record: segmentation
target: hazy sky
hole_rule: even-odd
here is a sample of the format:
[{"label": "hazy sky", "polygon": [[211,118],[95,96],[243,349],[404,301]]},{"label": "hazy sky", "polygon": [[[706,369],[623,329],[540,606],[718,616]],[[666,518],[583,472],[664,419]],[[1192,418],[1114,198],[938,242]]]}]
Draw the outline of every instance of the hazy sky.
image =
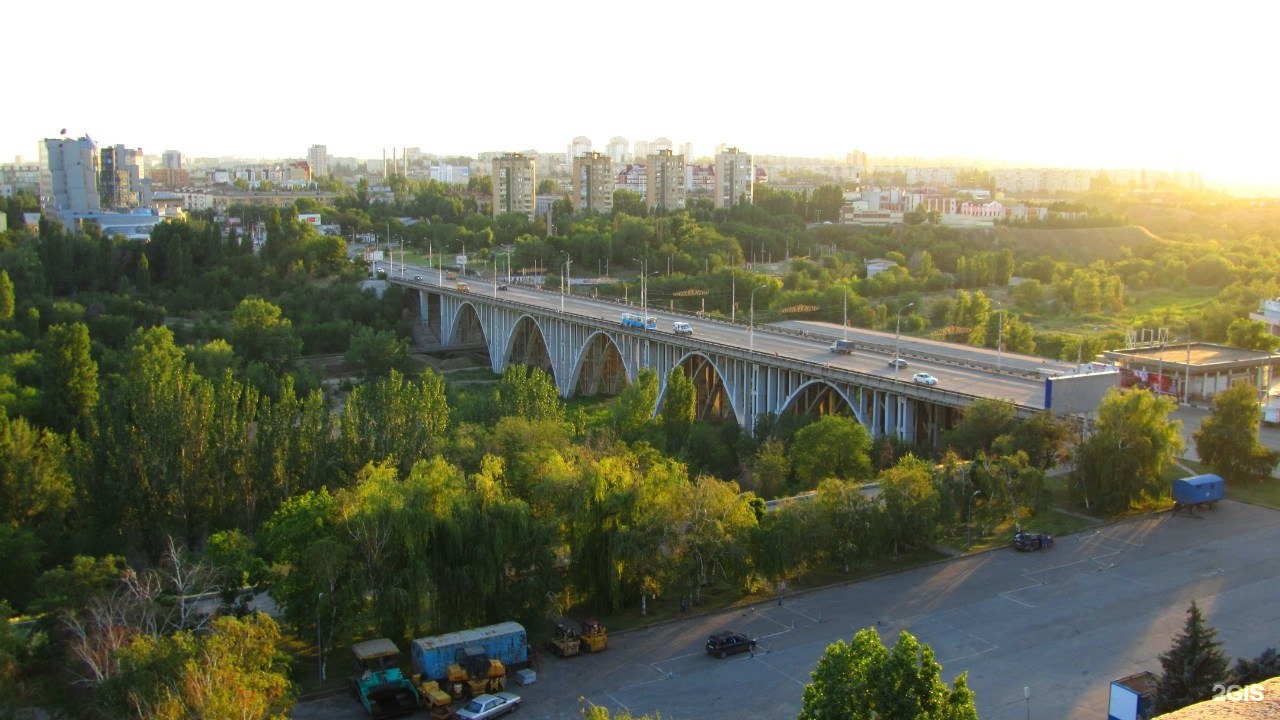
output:
[{"label": "hazy sky", "polygon": [[840,157],[857,148],[875,157],[980,158],[1025,165],[1196,170],[1213,182],[1233,181],[1280,188],[1280,143],[1276,139],[1277,4],[1269,3],[1001,0],[986,2],[800,0],[759,4],[716,0],[421,2],[370,0],[353,3],[223,0],[207,3],[65,0],[55,6],[13,1],[3,10],[5,99],[0,104],[0,161],[35,160],[40,138],[87,133],[101,145],[122,144],[156,154],[171,148],[190,156],[303,157],[311,144],[326,144],[331,155],[374,158],[393,147],[469,155],[488,150],[563,150],[574,136],[585,135],[601,151],[612,136],[691,142],[697,156],[724,142],[750,153]]}]

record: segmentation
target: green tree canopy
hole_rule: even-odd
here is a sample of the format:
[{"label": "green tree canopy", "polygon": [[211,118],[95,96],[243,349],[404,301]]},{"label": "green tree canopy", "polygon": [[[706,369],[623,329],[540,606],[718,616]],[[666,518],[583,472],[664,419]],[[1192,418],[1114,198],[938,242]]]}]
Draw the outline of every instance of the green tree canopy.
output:
[{"label": "green tree canopy", "polygon": [[302,347],[301,340],[296,337],[290,320],[282,315],[281,307],[261,298],[245,298],[232,313],[232,344],[240,355],[248,362],[262,362],[277,373],[287,370],[293,363]]},{"label": "green tree canopy", "polygon": [[1158,397],[1145,390],[1112,390],[1104,398],[1098,409],[1093,434],[1080,445],[1076,453],[1076,466],[1071,474],[1073,494],[1088,506],[1096,505],[1104,512],[1112,513],[1124,510],[1141,498],[1154,499],[1168,493],[1161,473],[1182,446],[1181,422],[1169,420],[1169,414],[1175,407],[1174,401],[1166,397]]},{"label": "green tree canopy", "polygon": [[941,666],[936,662],[931,647],[918,642],[910,633],[903,631],[892,649],[885,647],[874,627],[856,633],[851,643],[838,641],[827,648],[811,675],[812,681],[804,687],[803,704],[797,720],[978,720],[973,694],[968,688],[966,674],[960,674],[950,688],[941,680]]},{"label": "green tree canopy", "polygon": [[1212,413],[1201,422],[1200,426],[1193,434],[1197,454],[1206,465],[1229,482],[1263,480],[1269,478],[1280,458],[1280,454],[1261,444],[1258,438],[1258,407],[1255,388],[1247,382],[1238,382],[1226,390],[1215,395]]},{"label": "green tree canopy", "polygon": [[1207,625],[1194,599],[1187,612],[1187,618],[1182,632],[1174,638],[1173,646],[1159,658],[1163,670],[1156,687],[1155,709],[1160,713],[1166,713],[1212,698],[1214,685],[1226,683],[1229,660],[1216,639],[1217,631]]},{"label": "green tree canopy", "polygon": [[873,474],[869,454],[872,444],[871,436],[862,425],[855,420],[841,415],[824,415],[816,421],[796,432],[791,445],[790,454],[798,488],[804,490],[815,489],[820,481],[828,478],[851,479],[867,479]]}]

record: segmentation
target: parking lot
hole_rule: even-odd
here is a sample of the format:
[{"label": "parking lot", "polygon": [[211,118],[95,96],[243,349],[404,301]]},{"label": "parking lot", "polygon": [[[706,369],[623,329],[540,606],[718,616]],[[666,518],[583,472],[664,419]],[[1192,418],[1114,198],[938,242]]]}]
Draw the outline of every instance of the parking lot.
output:
[{"label": "parking lot", "polygon": [[[1127,521],[1056,540],[1053,549],[1028,553],[1000,549],[845,586],[798,594],[747,609],[690,618],[645,630],[613,635],[607,652],[562,660],[544,654],[535,685],[509,688],[525,697],[522,715],[539,718],[581,718],[581,709],[591,703],[638,714],[659,711],[665,719],[794,718],[800,708],[803,686],[827,644],[874,625],[889,645],[904,628],[932,646],[946,680],[967,671],[982,720],[1037,718],[1093,720],[1105,716],[1109,681],[1142,670],[1160,671],[1158,660],[1182,626],[1189,603],[1195,598],[1230,656],[1254,656],[1280,640],[1280,512],[1228,501],[1194,515],[1169,513]],[[731,629],[758,638],[757,651],[718,660],[702,651],[708,634]],[[302,720],[361,717],[361,709],[347,696],[300,704],[293,716]]]}]

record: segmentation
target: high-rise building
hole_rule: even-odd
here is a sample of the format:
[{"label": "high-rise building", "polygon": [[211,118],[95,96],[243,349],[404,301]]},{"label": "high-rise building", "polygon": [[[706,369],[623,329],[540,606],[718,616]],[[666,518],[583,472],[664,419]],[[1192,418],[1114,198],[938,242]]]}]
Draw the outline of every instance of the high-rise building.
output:
[{"label": "high-rise building", "polygon": [[611,138],[606,148],[606,153],[615,164],[620,165],[628,161],[627,155],[629,144],[626,138],[618,136]]},{"label": "high-rise building", "polygon": [[649,155],[655,154],[664,150],[670,151],[673,150],[674,146],[670,138],[660,137],[651,142],[649,149]]},{"label": "high-rise building", "polygon": [[615,175],[612,166],[612,159],[607,155],[597,152],[590,152],[573,158],[572,199],[575,212],[591,211],[605,213],[612,212]]},{"label": "high-rise building", "polygon": [[119,145],[102,148],[100,155],[99,176],[98,188],[101,200],[101,206],[110,209],[123,209],[140,207],[143,200],[143,181],[141,164],[142,151]]},{"label": "high-rise building", "polygon": [[633,143],[633,157],[637,162],[642,161],[650,155],[650,142],[645,140],[638,140]]},{"label": "high-rise building", "polygon": [[736,147],[730,147],[722,152],[718,152],[715,157],[715,179],[716,187],[714,201],[716,208],[728,208],[744,202],[750,204],[753,200],[753,190],[755,171],[752,155],[741,153]]},{"label": "high-rise building", "polygon": [[164,169],[181,169],[183,166],[183,157],[181,152],[174,150],[167,150],[162,153],[162,158],[161,162]]},{"label": "high-rise building", "polygon": [[307,156],[307,162],[311,169],[312,178],[318,178],[328,176],[330,171],[327,150],[327,146],[323,145],[312,145],[308,151]]},{"label": "high-rise building", "polygon": [[592,152],[592,143],[589,137],[579,136],[573,139],[567,149],[567,158],[569,162],[573,162],[577,158]]},{"label": "high-rise building", "polygon": [[651,154],[647,160],[646,204],[647,210],[679,210],[685,208],[685,185],[686,177],[684,156],[674,154],[668,149]]},{"label": "high-rise building", "polygon": [[515,212],[522,213],[532,220],[535,214],[536,204],[537,175],[535,161],[531,158],[520,153],[504,155],[493,160],[492,187],[493,197],[492,208],[494,218],[504,213]]},{"label": "high-rise building", "polygon": [[76,140],[64,138],[46,139],[43,146],[48,174],[46,178],[48,185],[41,190],[47,208],[60,217],[78,214],[96,213],[101,211],[101,202],[98,191],[99,159],[96,143],[86,135]]}]

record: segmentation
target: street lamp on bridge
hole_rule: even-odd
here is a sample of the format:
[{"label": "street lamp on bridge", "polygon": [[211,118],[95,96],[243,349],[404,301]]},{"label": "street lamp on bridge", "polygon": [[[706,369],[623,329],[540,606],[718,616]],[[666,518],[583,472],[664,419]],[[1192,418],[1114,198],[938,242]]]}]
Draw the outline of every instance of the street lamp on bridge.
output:
[{"label": "street lamp on bridge", "polygon": [[903,311],[910,309],[914,306],[914,302],[910,302],[897,310],[897,315],[895,331],[895,340],[894,346],[895,348],[894,359],[895,381],[899,375],[900,365],[900,328]]},{"label": "street lamp on bridge", "polygon": [[767,284],[763,284],[751,290],[750,296],[749,335],[749,351],[754,353],[754,296],[755,292],[768,286]]}]

